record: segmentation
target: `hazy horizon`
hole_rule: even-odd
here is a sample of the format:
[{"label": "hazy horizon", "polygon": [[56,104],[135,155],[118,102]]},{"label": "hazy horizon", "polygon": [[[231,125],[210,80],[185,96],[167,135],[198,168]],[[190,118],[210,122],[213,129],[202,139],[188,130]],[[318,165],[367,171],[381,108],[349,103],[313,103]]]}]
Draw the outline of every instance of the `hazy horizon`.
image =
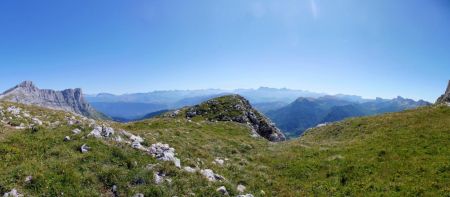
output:
[{"label": "hazy horizon", "polygon": [[[242,90],[257,90],[262,88],[266,88],[280,90],[284,89],[292,91],[300,91],[317,94],[332,95],[340,95],[355,96],[359,96],[364,99],[374,99],[378,98],[387,99],[393,99],[399,96],[404,98],[416,100],[422,100],[433,103],[436,101],[434,100],[428,100],[420,98],[415,98],[407,97],[400,95],[395,96],[391,97],[378,97],[380,96],[372,97],[366,97],[359,95],[355,94],[337,93],[318,92],[309,90],[297,89],[288,88],[284,87],[279,88],[275,87],[267,87],[262,86],[254,88],[247,88],[225,89],[216,88],[194,89],[165,89],[167,90],[161,89],[153,90],[137,92],[117,93],[108,92],[106,91],[102,92],[90,93],[83,90],[83,94],[89,96],[96,96],[100,94],[111,94],[116,96],[146,93],[151,93],[161,91],[209,91],[207,90],[216,91],[224,91],[222,92],[230,91],[231,94],[233,91]],[[36,82],[32,81],[34,85],[41,89],[50,89],[60,91],[60,90],[69,89],[80,88],[78,87],[69,87],[61,89],[57,89],[46,87],[42,87],[38,84]],[[1,93],[19,84],[18,83],[8,88],[0,90],[0,94]],[[29,80],[24,80],[20,82],[27,81],[31,81]]]}]

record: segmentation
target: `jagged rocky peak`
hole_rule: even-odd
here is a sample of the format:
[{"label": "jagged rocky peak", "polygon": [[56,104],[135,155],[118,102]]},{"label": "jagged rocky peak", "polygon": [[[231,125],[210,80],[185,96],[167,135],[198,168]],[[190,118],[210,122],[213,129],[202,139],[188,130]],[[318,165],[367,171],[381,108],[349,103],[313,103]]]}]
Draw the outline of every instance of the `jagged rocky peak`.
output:
[{"label": "jagged rocky peak", "polygon": [[211,121],[230,121],[247,124],[251,127],[254,134],[261,136],[271,141],[283,141],[286,139],[283,133],[267,118],[252,107],[248,100],[243,97],[239,95],[228,95],[215,98],[195,106],[187,108],[186,113],[186,118],[192,118],[196,116],[202,116],[207,119]]},{"label": "jagged rocky peak", "polygon": [[44,107],[52,109],[61,110],[67,111],[82,115],[87,117],[100,119],[101,118],[106,118],[106,116],[96,111],[85,101],[83,97],[82,90],[78,88],[76,89],[67,89],[62,91],[58,91],[45,89],[40,89],[36,87],[32,81],[25,81],[8,90],[1,94],[0,95],[0,100],[4,100],[8,101]]},{"label": "jagged rocky peak", "polygon": [[450,80],[449,80],[447,88],[444,94],[440,96],[436,102],[438,104],[444,103],[449,104],[450,104]]}]

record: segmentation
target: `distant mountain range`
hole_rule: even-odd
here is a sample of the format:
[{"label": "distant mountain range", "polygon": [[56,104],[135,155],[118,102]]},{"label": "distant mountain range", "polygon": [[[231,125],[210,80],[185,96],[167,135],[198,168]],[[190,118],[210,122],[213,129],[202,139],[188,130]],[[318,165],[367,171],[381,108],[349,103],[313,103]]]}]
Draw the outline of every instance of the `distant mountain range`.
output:
[{"label": "distant mountain range", "polygon": [[316,98],[325,95],[325,94],[299,90],[294,90],[283,88],[282,89],[262,87],[257,89],[246,89],[226,90],[216,89],[194,90],[179,90],[157,91],[146,93],[141,93],[117,95],[106,93],[102,93],[94,95],[85,95],[85,97],[92,105],[97,110],[117,120],[138,120],[152,113],[163,110],[174,109],[198,104],[207,100],[221,96],[232,94],[237,94],[241,95],[247,99],[260,111],[265,112],[277,109],[290,103],[299,97],[309,97]]},{"label": "distant mountain range", "polygon": [[346,118],[379,114],[389,112],[394,112],[430,105],[430,103],[422,100],[416,101],[399,97],[392,99],[383,99],[379,98],[371,100],[369,99],[354,99],[357,97],[350,97],[339,95],[335,96],[325,96],[318,98],[299,98],[290,104],[278,109],[266,112],[266,115],[274,121],[279,128],[289,137],[298,137],[307,129],[323,123],[338,121],[342,120]]},{"label": "distant mountain range", "polygon": [[400,97],[393,99],[367,99],[354,95],[337,94],[332,96],[321,93],[316,93],[307,91],[282,88],[282,89],[262,87],[257,89],[247,89],[225,90],[216,89],[196,90],[181,90],[155,91],[147,93],[141,93],[118,95],[106,93],[85,96],[95,109],[111,117],[116,121],[125,122],[141,120],[155,116],[165,111],[198,104],[210,99],[229,94],[238,94],[246,98],[256,109],[265,114],[275,122],[279,128],[283,130],[288,137],[298,137],[307,129],[321,123],[338,121],[349,117],[353,117],[371,115],[389,112],[395,112],[418,107],[419,106],[429,105],[429,103],[424,101],[416,101]]}]

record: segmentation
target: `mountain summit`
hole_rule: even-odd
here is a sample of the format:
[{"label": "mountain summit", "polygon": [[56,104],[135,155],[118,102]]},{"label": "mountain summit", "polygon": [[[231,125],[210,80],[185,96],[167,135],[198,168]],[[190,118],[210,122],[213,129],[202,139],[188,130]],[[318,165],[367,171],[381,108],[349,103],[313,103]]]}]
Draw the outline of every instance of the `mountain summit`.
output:
[{"label": "mountain summit", "polygon": [[229,121],[241,123],[249,125],[252,129],[253,133],[263,137],[271,141],[284,141],[285,137],[283,133],[267,118],[252,107],[248,100],[243,97],[239,95],[228,95],[212,99],[195,106],[187,108],[186,113],[186,118],[193,118],[197,116],[201,116],[211,121]]},{"label": "mountain summit", "polygon": [[450,80],[449,80],[447,88],[445,93],[439,97],[437,101],[436,102],[437,104],[441,103],[445,103],[450,104]]},{"label": "mountain summit", "polygon": [[58,91],[45,89],[40,89],[36,87],[32,81],[24,81],[18,85],[6,91],[0,95],[0,100],[21,103],[31,105],[35,105],[52,109],[68,111],[88,117],[93,118],[105,118],[104,115],[96,111],[87,103],[83,97],[82,90],[78,88],[76,89],[67,89],[62,91]]}]

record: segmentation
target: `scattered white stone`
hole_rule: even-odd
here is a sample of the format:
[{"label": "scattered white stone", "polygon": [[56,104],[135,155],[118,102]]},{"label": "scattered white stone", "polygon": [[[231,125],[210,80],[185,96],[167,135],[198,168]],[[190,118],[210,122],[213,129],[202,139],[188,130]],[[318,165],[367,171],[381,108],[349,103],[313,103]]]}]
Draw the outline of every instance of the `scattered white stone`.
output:
[{"label": "scattered white stone", "polygon": [[132,141],[138,141],[140,143],[144,142],[144,139],[142,137],[134,135],[133,134],[123,130],[122,129],[121,134],[127,137]]},{"label": "scattered white stone", "polygon": [[144,197],[144,194],[140,193],[133,195],[133,197]]},{"label": "scattered white stone", "polygon": [[97,138],[107,137],[111,137],[114,133],[114,129],[110,127],[102,126],[97,126],[87,135],[89,136],[93,136]]},{"label": "scattered white stone", "polygon": [[102,134],[102,128],[103,127],[97,126],[87,135],[89,136],[93,136],[97,138],[101,138],[102,137],[101,132]]},{"label": "scattered white stone", "polygon": [[117,142],[119,142],[119,143],[124,141],[121,136],[117,135],[119,136],[117,136],[113,139]]},{"label": "scattered white stone", "polygon": [[41,125],[44,123],[42,121],[37,118],[33,117],[32,120],[33,123],[37,125]]},{"label": "scattered white stone", "polygon": [[164,180],[165,174],[160,172],[161,173],[156,173],[155,171],[154,176],[154,180],[155,184],[160,184],[164,182]]},{"label": "scattered white stone", "polygon": [[72,120],[68,120],[68,125],[74,125],[76,123]]},{"label": "scattered white stone", "polygon": [[30,183],[32,181],[33,177],[31,176],[27,176],[25,179],[25,183]]},{"label": "scattered white stone", "polygon": [[148,151],[148,149],[143,146],[137,141],[133,141],[131,144],[131,147],[136,149],[144,151]]},{"label": "scattered white stone", "polygon": [[181,168],[181,164],[179,159],[175,157],[175,149],[170,147],[168,144],[156,143],[157,144],[152,144],[149,150],[150,154],[151,154],[159,160],[164,161],[173,161],[176,167]]},{"label": "scattered white stone", "polygon": [[66,142],[71,140],[69,136],[65,136],[64,141],[66,141]]},{"label": "scattered white stone", "polygon": [[85,144],[83,144],[80,149],[82,153],[86,153],[92,148],[89,147]]},{"label": "scattered white stone", "polygon": [[173,160],[174,164],[177,168],[181,168],[181,163],[180,159],[175,157]]},{"label": "scattered white stone", "polygon": [[4,194],[3,197],[23,197],[23,195],[19,193],[16,189],[12,189],[11,191]]},{"label": "scattered white stone", "polygon": [[115,197],[118,196],[119,196],[117,189],[117,186],[115,185],[114,184],[111,190],[113,194]]},{"label": "scattered white stone", "polygon": [[142,137],[133,135],[129,137],[131,139],[129,140],[140,142],[140,143],[144,142],[144,139]]},{"label": "scattered white stone", "polygon": [[51,124],[52,127],[56,127],[60,125],[60,121],[56,121],[52,123]]},{"label": "scattered white stone", "polygon": [[213,165],[214,164],[222,166],[224,165],[224,160],[219,158],[217,158],[213,161]]},{"label": "scattered white stone", "polygon": [[15,106],[11,106],[7,108],[7,111],[12,114],[17,116],[18,115],[20,114],[21,110],[21,109]]},{"label": "scattered white stone", "polygon": [[221,175],[216,174],[210,169],[204,169],[206,170],[201,170],[200,173],[211,182],[219,180],[224,180],[224,177],[220,176]]},{"label": "scattered white stone", "polygon": [[81,133],[81,130],[77,128],[77,129],[72,130],[73,135],[74,134],[78,134]]},{"label": "scattered white stone", "polygon": [[193,173],[197,172],[197,169],[187,166],[183,168],[183,170],[189,173]]},{"label": "scattered white stone", "polygon": [[240,193],[241,193],[245,192],[246,188],[244,185],[239,184],[237,187],[237,191]]},{"label": "scattered white stone", "polygon": [[114,129],[110,127],[103,127],[103,134],[102,132],[103,136],[108,137],[112,136],[113,134],[114,136]]},{"label": "scattered white stone", "polygon": [[222,194],[223,195],[228,196],[229,195],[227,190],[225,186],[222,186],[217,189],[215,190],[218,192]]}]

